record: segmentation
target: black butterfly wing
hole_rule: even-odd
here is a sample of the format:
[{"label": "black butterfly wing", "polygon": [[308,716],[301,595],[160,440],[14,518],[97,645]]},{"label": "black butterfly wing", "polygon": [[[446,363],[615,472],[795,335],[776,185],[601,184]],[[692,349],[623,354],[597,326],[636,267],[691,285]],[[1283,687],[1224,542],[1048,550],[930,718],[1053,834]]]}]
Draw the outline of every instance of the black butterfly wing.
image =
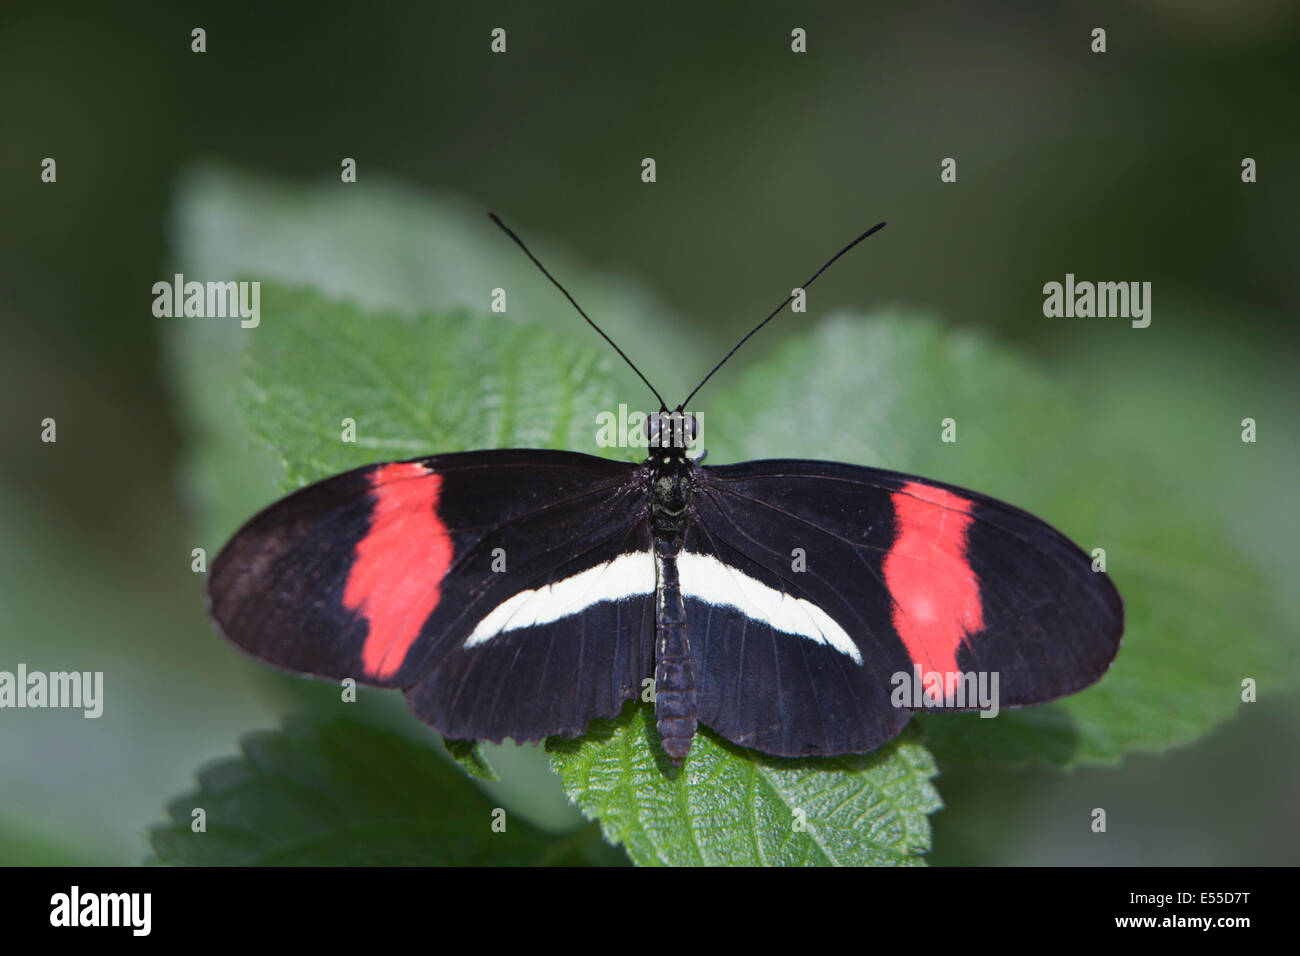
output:
[{"label": "black butterfly wing", "polygon": [[[767,618],[786,617],[782,630],[745,610],[764,593],[739,579],[734,600],[688,601],[687,627],[700,695],[700,721],[727,738],[762,751],[790,756],[866,752],[898,734],[910,713],[893,698],[897,674],[998,674],[998,704],[1002,707],[1043,702],[1077,691],[1099,679],[1114,658],[1123,629],[1123,606],[1113,584],[1070,539],[1027,512],[974,492],[893,472],[828,462],[758,461],[702,469],[694,500],[697,518],[683,550],[709,556],[786,598]],[[940,686],[952,693],[956,686],[946,676]]]},{"label": "black butterfly wing", "polygon": [[404,690],[417,717],[452,739],[535,740],[551,735],[580,735],[593,717],[614,717],[652,668],[654,570],[641,467],[568,452],[504,450],[453,454],[361,468],[298,490],[249,520],[214,561],[208,586],[211,615],[228,639],[258,658],[292,671]]}]

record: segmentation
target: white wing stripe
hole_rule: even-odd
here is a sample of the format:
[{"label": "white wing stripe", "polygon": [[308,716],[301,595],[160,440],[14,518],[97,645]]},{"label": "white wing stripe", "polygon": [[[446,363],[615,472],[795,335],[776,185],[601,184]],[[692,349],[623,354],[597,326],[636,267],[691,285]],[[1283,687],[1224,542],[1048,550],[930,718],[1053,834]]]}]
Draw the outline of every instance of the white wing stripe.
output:
[{"label": "white wing stripe", "polygon": [[653,593],[656,588],[656,576],[652,553],[646,551],[628,553],[592,567],[568,578],[540,588],[521,591],[500,604],[479,622],[463,645],[468,648],[481,644],[505,631],[545,624],[576,614],[597,603]]},{"label": "white wing stripe", "polygon": [[857,646],[839,624],[818,606],[808,601],[774,589],[709,555],[681,551],[678,557],[679,575],[683,594],[716,606],[727,606],[735,608],[748,617],[768,625],[780,632],[805,638],[831,647],[850,658],[860,666],[863,662]]},{"label": "white wing stripe", "polygon": [[[856,645],[839,624],[817,605],[774,589],[709,555],[681,551],[677,559],[682,595],[716,606],[733,607],[751,619],[771,626],[774,630],[829,646],[862,665],[862,657]],[[656,588],[656,573],[651,552],[630,552],[542,588],[521,591],[500,604],[481,620],[463,644],[467,648],[478,646],[506,631],[546,624],[577,614],[594,604],[653,593]]]}]

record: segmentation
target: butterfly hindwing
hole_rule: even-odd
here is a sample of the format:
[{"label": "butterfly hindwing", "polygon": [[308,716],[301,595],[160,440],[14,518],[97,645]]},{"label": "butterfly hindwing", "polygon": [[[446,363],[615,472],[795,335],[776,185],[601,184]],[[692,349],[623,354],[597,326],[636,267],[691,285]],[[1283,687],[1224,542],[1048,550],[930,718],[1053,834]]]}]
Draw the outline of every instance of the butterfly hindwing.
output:
[{"label": "butterfly hindwing", "polygon": [[578,735],[594,716],[614,716],[652,666],[654,568],[637,466],[567,452],[512,450],[461,453],[362,468],[301,489],[269,507],[245,525],[215,560],[209,583],[211,613],[224,634],[251,654],[292,671],[403,689],[417,715],[448,737],[535,740],[551,734]]},{"label": "butterfly hindwing", "polygon": [[413,709],[424,721],[452,739],[536,741],[548,736],[574,737],[585,733],[591,719],[616,717],[625,702],[638,694],[653,665],[654,604],[652,592],[617,601],[602,601],[559,620],[504,632],[482,645],[451,648],[440,665],[406,693]]}]

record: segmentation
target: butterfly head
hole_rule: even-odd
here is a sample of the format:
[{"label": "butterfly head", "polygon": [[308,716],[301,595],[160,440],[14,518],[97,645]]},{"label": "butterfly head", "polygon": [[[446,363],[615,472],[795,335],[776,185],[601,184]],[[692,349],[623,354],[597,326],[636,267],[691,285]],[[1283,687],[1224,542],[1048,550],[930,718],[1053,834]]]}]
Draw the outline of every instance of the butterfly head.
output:
[{"label": "butterfly head", "polygon": [[648,416],[645,427],[650,448],[672,455],[683,455],[688,447],[694,443],[698,435],[698,424],[695,417],[689,413],[680,411],[663,411],[654,413]]}]

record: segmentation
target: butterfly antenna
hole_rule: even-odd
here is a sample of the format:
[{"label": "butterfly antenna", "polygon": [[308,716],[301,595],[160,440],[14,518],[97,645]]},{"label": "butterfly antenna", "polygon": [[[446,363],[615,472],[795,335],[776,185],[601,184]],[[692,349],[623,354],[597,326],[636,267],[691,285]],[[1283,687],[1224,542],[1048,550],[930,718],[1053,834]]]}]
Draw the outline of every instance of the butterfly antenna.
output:
[{"label": "butterfly antenna", "polygon": [[[794,292],[770,314],[741,339],[714,367],[678,407],[678,411],[683,410],[693,397],[703,386],[748,340],[781,312],[794,298]],[[833,256],[806,281],[800,288],[805,290],[827,269],[842,256],[863,241],[884,227],[886,223],[880,222],[860,235]]]},{"label": "butterfly antenna", "polygon": [[539,269],[563,294],[585,320],[624,360],[641,379],[660,402],[660,411],[666,411],[667,407],[659,393],[630,359],[596,323],[592,320],[560,282],[546,269],[515,232],[505,225],[495,213],[489,213],[491,220],[505,232],[524,252]]}]

